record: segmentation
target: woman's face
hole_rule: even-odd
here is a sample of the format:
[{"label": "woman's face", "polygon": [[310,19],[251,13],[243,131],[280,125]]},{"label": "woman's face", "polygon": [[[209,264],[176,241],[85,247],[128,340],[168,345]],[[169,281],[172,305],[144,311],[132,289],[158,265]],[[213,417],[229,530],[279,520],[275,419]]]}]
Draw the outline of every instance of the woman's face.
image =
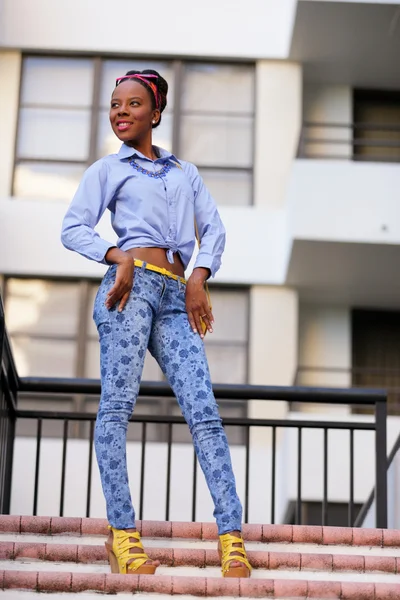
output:
[{"label": "woman's face", "polygon": [[118,138],[124,143],[144,140],[151,133],[153,121],[159,121],[160,111],[153,109],[151,98],[151,92],[135,80],[126,80],[118,85],[115,89],[112,96],[109,116],[112,129]]}]

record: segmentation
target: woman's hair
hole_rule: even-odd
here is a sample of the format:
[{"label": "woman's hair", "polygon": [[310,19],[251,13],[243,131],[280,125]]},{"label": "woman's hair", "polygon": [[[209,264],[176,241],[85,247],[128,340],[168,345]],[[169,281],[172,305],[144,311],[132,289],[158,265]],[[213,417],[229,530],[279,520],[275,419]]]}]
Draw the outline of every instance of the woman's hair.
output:
[{"label": "woman's hair", "polygon": [[[168,82],[156,71],[149,69],[141,71],[135,70],[131,70],[126,73],[125,78],[121,81],[126,81],[129,75],[138,76],[137,78],[133,77],[132,78],[148,90],[150,95],[153,109],[159,108],[160,113],[162,113],[167,105]],[[152,126],[154,128],[159,126],[161,122],[161,115],[158,122]],[[146,75],[152,75],[153,77],[147,79],[146,81]],[[120,83],[117,79],[117,85]],[[145,76],[142,78],[139,76]]]}]

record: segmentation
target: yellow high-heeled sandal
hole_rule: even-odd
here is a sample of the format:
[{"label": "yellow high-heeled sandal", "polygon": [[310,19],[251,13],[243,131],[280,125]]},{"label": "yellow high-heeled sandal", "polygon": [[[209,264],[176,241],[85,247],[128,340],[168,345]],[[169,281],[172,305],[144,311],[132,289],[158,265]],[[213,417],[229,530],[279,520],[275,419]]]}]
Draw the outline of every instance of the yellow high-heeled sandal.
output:
[{"label": "yellow high-heeled sandal", "polygon": [[[112,573],[127,574],[154,574],[157,566],[152,564],[145,564],[149,559],[142,545],[139,532],[128,532],[116,529],[111,526],[107,526],[113,534],[113,541],[111,545],[107,540],[105,544]],[[130,553],[131,548],[138,549],[138,553]],[[129,541],[132,537],[135,541],[133,542]]]},{"label": "yellow high-heeled sandal", "polygon": [[[219,541],[220,539],[218,550],[221,563],[223,577],[248,578],[250,575],[252,568],[248,560],[242,537],[241,537],[228,533],[219,536]],[[231,567],[231,562],[239,562],[243,564],[240,566]],[[236,546],[233,544],[241,544]]]}]

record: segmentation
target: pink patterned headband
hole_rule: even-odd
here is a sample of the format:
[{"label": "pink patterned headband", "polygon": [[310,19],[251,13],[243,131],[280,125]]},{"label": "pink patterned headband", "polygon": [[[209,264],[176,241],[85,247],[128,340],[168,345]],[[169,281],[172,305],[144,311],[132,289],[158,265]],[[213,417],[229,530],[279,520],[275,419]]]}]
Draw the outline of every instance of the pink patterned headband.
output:
[{"label": "pink patterned headband", "polygon": [[127,75],[120,77],[116,79],[116,86],[118,86],[123,80],[128,79],[139,79],[149,87],[153,93],[155,99],[156,109],[159,109],[159,93],[156,85],[151,81],[146,80],[152,78],[157,78],[157,75],[149,74],[130,74],[132,75]]}]

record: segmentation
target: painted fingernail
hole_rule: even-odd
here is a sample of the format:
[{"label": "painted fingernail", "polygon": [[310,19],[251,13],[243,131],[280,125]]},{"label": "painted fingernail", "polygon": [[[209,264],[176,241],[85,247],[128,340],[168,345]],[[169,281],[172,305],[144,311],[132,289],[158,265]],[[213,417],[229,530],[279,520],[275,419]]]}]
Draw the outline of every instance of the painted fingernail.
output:
[{"label": "painted fingernail", "polygon": [[194,327],[193,329],[193,332],[196,333],[197,333],[197,331]]}]

